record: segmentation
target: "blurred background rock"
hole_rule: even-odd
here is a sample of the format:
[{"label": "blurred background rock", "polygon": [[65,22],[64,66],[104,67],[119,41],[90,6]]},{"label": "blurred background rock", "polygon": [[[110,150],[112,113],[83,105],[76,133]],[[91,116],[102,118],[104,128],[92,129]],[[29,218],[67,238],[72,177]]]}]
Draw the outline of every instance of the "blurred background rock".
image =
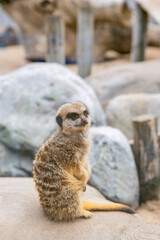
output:
[{"label": "blurred background rock", "polygon": [[[3,5],[4,10],[7,12],[18,25],[21,31],[22,37],[22,42],[26,51],[26,58],[30,60],[44,60],[45,58],[46,47],[45,28],[45,17],[47,13],[59,12],[64,16],[66,28],[66,61],[72,62],[76,62],[76,40],[77,18],[77,11],[79,7],[85,3],[85,1],[71,0],[22,0],[24,1],[14,0]],[[132,16],[133,16],[132,11],[134,8],[134,0],[128,1],[120,0],[122,1],[101,1],[87,0],[87,4],[94,8],[95,22],[94,31],[94,61],[103,61],[107,56],[107,50],[113,50],[121,54],[126,54],[130,52],[131,46],[131,38]],[[154,23],[151,19],[148,28],[147,42],[149,46],[160,47],[160,26]],[[111,9],[107,7],[111,5]]]}]

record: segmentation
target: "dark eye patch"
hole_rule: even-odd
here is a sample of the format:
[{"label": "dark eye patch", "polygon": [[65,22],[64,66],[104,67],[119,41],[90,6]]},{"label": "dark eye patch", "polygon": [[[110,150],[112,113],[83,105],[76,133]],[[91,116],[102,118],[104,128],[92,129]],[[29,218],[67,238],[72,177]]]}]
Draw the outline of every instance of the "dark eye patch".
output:
[{"label": "dark eye patch", "polygon": [[82,113],[87,117],[89,114],[88,110],[86,110]]},{"label": "dark eye patch", "polygon": [[74,113],[69,113],[67,114],[67,118],[70,119],[75,120],[79,118],[79,114],[77,113],[76,113],[72,112]]}]

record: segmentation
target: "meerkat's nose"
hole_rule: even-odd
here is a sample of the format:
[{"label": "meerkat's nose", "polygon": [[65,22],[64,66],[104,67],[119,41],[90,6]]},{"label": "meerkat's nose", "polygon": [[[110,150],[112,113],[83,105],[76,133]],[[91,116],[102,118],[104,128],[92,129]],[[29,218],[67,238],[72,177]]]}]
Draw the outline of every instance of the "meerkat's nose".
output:
[{"label": "meerkat's nose", "polygon": [[88,122],[88,120],[83,118],[82,119],[82,122],[85,126]]}]

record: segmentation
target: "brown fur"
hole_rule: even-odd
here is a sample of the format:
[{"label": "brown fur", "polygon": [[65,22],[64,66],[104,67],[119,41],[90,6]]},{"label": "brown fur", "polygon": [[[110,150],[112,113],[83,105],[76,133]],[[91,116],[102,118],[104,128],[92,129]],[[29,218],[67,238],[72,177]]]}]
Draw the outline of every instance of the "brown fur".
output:
[{"label": "brown fur", "polygon": [[[72,220],[78,217],[83,217],[87,218],[93,215],[87,210],[113,210],[124,211],[133,213],[134,211],[129,206],[114,203],[109,205],[105,202],[103,203],[87,201],[83,201],[83,191],[84,191],[88,180],[90,176],[90,169],[88,157],[88,154],[90,142],[88,138],[88,131],[90,124],[90,115],[83,112],[87,110],[85,105],[81,103],[70,103],[62,106],[57,113],[57,121],[59,125],[59,129],[57,133],[52,136],[39,150],[35,158],[33,174],[37,189],[39,194],[40,202],[44,210],[49,217],[57,221],[66,220]],[[74,120],[66,116],[73,113],[79,116]]]}]

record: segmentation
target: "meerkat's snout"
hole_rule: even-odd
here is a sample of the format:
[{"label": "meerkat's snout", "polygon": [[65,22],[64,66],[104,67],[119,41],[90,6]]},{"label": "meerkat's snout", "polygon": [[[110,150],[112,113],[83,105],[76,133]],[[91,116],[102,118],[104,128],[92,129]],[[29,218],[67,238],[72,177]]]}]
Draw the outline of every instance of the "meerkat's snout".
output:
[{"label": "meerkat's snout", "polygon": [[88,124],[88,120],[83,118],[82,118],[81,122],[82,120],[82,125],[84,125],[84,126]]}]

